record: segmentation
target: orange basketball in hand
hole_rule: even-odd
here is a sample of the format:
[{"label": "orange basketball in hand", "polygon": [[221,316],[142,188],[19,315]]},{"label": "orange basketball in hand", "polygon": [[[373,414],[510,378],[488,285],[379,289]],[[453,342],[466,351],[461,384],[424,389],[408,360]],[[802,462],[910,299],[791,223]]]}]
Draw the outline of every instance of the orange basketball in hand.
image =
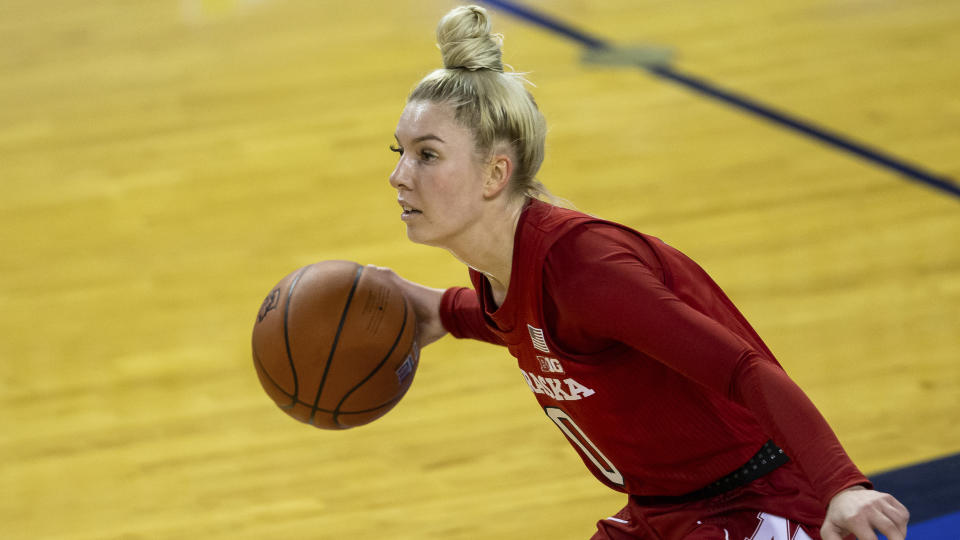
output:
[{"label": "orange basketball in hand", "polygon": [[402,293],[379,272],[350,261],[321,261],[299,269],[284,277],[270,292],[261,307],[253,330],[252,342],[254,365],[263,388],[279,407],[295,419],[325,429],[344,429],[369,423],[390,411],[409,389],[418,365],[419,353],[416,338],[416,319],[411,305]]}]

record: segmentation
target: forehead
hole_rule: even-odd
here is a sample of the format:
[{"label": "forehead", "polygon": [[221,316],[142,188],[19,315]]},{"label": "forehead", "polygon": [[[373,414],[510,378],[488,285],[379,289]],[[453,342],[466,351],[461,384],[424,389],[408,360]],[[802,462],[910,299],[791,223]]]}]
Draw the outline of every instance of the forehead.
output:
[{"label": "forehead", "polygon": [[396,136],[400,139],[412,139],[428,135],[435,135],[448,142],[459,142],[472,140],[472,134],[456,120],[453,106],[449,104],[426,101],[411,101],[405,106],[398,123]]}]

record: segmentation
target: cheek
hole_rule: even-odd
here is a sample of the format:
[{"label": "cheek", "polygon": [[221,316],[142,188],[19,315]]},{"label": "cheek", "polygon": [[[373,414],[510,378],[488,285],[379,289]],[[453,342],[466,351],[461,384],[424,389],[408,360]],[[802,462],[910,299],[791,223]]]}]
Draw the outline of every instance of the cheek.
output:
[{"label": "cheek", "polygon": [[482,200],[482,192],[475,178],[462,174],[462,169],[458,169],[460,174],[455,171],[446,172],[436,177],[432,187],[435,195],[435,200],[443,207],[451,212],[465,210]]},{"label": "cheek", "polygon": [[454,222],[467,222],[472,221],[478,217],[482,207],[482,198],[478,197],[478,194],[465,188],[446,193],[444,213],[446,220]]}]

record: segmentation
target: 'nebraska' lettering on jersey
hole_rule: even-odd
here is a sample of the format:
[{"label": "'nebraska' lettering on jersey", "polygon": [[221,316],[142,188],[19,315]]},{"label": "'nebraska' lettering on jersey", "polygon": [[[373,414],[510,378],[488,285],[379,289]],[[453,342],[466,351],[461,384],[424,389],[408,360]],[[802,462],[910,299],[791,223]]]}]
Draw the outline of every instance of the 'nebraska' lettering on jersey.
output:
[{"label": "'nebraska' lettering on jersey", "polygon": [[572,378],[566,378],[562,380],[554,377],[547,377],[528,372],[521,369],[521,373],[527,384],[535,394],[542,394],[558,401],[576,400],[593,395],[595,391],[579,383]]}]

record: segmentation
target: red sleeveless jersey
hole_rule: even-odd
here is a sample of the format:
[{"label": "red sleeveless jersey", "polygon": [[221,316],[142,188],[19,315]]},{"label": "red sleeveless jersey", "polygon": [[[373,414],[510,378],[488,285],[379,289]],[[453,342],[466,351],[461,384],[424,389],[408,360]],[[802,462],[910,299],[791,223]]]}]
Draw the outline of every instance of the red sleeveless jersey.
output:
[{"label": "red sleeveless jersey", "polygon": [[523,378],[550,419],[558,426],[596,477],[611,488],[635,495],[683,495],[707,485],[740,467],[771,438],[798,464],[815,495],[824,505],[839,491],[856,484],[869,484],[846,455],[832,431],[808,399],[787,376],[757,334],[713,280],[692,260],[659,240],[623,226],[534,200],[524,209],[517,227],[509,289],[502,305],[496,306],[486,277],[471,269],[473,289],[453,288],[445,291],[440,312],[445,328],[458,338],[473,338],[504,345],[517,360]]}]

